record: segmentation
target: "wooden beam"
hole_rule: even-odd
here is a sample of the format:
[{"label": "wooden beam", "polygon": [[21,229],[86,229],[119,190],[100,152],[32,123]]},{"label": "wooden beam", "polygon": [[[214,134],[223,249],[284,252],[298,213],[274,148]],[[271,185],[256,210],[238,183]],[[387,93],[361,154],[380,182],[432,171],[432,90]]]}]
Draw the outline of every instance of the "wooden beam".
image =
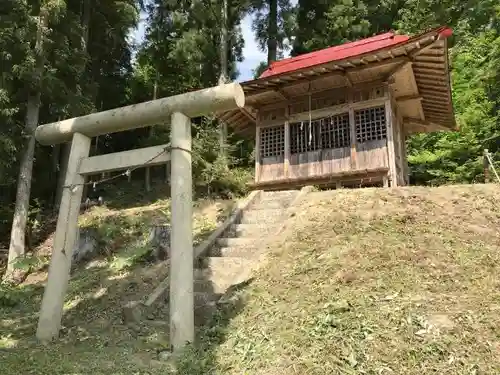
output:
[{"label": "wooden beam", "polygon": [[275,89],[274,92],[275,92],[284,100],[289,100],[289,99],[288,95],[285,94],[282,89]]},{"label": "wooden beam", "polygon": [[431,75],[438,76],[442,77],[442,76],[446,77],[446,72],[444,69],[438,68],[434,68],[418,67],[416,62],[413,66],[416,75]]},{"label": "wooden beam", "polygon": [[[287,106],[285,105],[289,104],[293,105],[296,101],[307,100],[307,94],[300,94],[296,96],[291,96],[289,101],[280,101],[273,103],[260,106],[257,110],[267,110]],[[372,80],[363,82],[359,82],[349,89],[349,91],[356,91],[384,85],[384,81],[379,79],[380,80]],[[325,89],[324,88],[315,90],[310,90],[311,94],[316,94],[323,95],[324,92],[326,92],[337,89],[347,89],[347,86],[339,86],[341,87],[336,87]]]},{"label": "wooden beam", "polygon": [[403,120],[404,123],[408,123],[412,125],[422,126],[425,127],[429,128],[433,128],[437,130],[450,130],[450,128],[437,124],[427,121],[423,121],[419,119],[414,118],[404,117]]},{"label": "wooden beam", "polygon": [[35,134],[37,141],[43,145],[48,145],[67,142],[72,139],[72,135],[77,132],[90,137],[150,126],[170,120],[170,115],[175,112],[183,113],[189,117],[196,117],[217,111],[230,110],[245,106],[245,95],[241,86],[237,83],[231,83],[201,90],[163,98],[96,113],[43,125],[37,127]]},{"label": "wooden beam", "polygon": [[243,108],[240,108],[240,111],[247,117],[254,122],[256,121],[256,117],[251,114],[245,107],[241,107]]},{"label": "wooden beam", "polygon": [[417,69],[421,69],[421,68],[433,70],[440,70],[444,64],[444,62],[442,63],[429,62],[419,61],[414,60],[414,65],[415,65]]},{"label": "wooden beam", "polygon": [[82,159],[79,169],[79,173],[82,175],[87,175],[124,170],[131,168],[143,167],[164,164],[170,161],[170,152],[165,149],[169,146],[165,143],[164,145],[156,146],[120,152],[89,157]]},{"label": "wooden beam", "polygon": [[412,101],[416,100],[420,101],[423,99],[422,96],[418,95],[405,95],[407,96],[403,96],[396,98],[396,102],[400,103],[403,102]]},{"label": "wooden beam", "polygon": [[290,82],[286,84],[282,85],[278,85],[271,88],[263,88],[259,90],[257,89],[254,91],[250,91],[247,95],[255,95],[270,91],[274,91],[283,87],[288,86],[293,86],[308,83],[312,84],[313,83],[326,78],[337,76],[343,77],[345,73],[355,72],[369,68],[375,68],[383,66],[401,63],[406,62],[410,62],[410,59],[406,56],[401,56],[393,58],[382,60],[379,62],[370,63],[369,65],[355,66],[352,68],[346,68],[343,70],[335,71],[321,75],[307,78],[299,79],[294,82]]},{"label": "wooden beam", "polygon": [[346,86],[350,87],[351,88],[353,87],[353,83],[347,72],[346,71],[343,75],[344,78],[346,82]]},{"label": "wooden beam", "polygon": [[413,64],[412,63],[409,59],[405,57],[405,59],[387,73],[386,76],[388,78],[392,77],[392,76],[404,68],[409,64]]},{"label": "wooden beam", "polygon": [[435,46],[435,41],[438,40],[440,40],[440,36],[437,37],[437,40],[436,37],[434,36],[431,37],[431,43],[411,54],[411,57],[415,57],[432,48]]},{"label": "wooden beam", "polygon": [[417,73],[414,74],[416,78],[416,79],[423,80],[429,79],[434,80],[436,81],[434,82],[441,82],[445,83],[447,82],[446,75],[442,74],[432,74],[426,73],[422,74],[417,72]]},{"label": "wooden beam", "polygon": [[445,80],[436,80],[431,78],[433,77],[428,77],[426,78],[419,78],[418,81],[419,85],[434,87],[443,87],[447,88],[448,84],[449,83]]}]

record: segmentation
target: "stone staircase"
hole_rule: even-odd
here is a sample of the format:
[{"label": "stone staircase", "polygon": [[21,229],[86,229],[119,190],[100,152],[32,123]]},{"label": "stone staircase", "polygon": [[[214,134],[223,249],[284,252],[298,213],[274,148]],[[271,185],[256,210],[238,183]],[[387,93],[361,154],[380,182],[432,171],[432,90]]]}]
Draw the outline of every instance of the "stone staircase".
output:
[{"label": "stone staircase", "polygon": [[286,217],[286,211],[298,193],[297,189],[289,191],[262,192],[259,199],[248,206],[237,223],[231,225],[225,233],[209,251],[206,255],[201,257],[196,261],[194,277],[195,281],[194,291],[195,295],[195,315],[197,323],[201,323],[207,315],[213,312],[216,302],[232,287],[245,282],[249,280],[259,263],[260,257],[266,250],[266,242],[279,231]]},{"label": "stone staircase", "polygon": [[[195,321],[197,325],[202,324],[208,316],[214,312],[217,307],[217,303],[230,288],[250,280],[253,272],[259,264],[260,257],[266,250],[266,242],[280,230],[286,218],[286,211],[300,191],[298,189],[288,191],[262,192],[259,197],[244,210],[239,220],[228,228],[222,237],[218,238],[215,245],[195,261],[194,282]],[[149,319],[153,319],[168,316],[168,293],[155,304],[154,312],[148,314]]]}]

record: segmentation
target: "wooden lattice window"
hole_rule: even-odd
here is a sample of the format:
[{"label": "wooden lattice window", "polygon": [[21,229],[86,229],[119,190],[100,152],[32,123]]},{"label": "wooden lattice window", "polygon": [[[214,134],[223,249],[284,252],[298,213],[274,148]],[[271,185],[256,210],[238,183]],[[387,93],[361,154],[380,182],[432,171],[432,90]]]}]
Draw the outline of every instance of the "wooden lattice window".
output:
[{"label": "wooden lattice window", "polygon": [[309,123],[309,121],[298,122],[290,124],[290,140],[291,154],[303,153],[323,149],[331,149],[347,147],[350,145],[350,136],[349,117],[348,113],[345,113],[314,120]]},{"label": "wooden lattice window", "polygon": [[369,141],[386,139],[387,135],[387,128],[386,121],[385,106],[368,108],[355,111],[355,125],[357,142],[361,143]]},{"label": "wooden lattice window", "polygon": [[261,157],[263,158],[280,156],[284,154],[284,145],[285,141],[284,130],[284,125],[278,125],[280,126],[266,127],[260,129],[260,143]]},{"label": "wooden lattice window", "polygon": [[350,138],[349,113],[344,113],[342,114],[336,115],[322,119],[321,122],[321,129],[322,149],[331,149],[349,147],[350,145]]},{"label": "wooden lattice window", "polygon": [[290,150],[291,154],[303,153],[320,149],[321,145],[321,141],[319,128],[317,120],[310,123],[309,121],[302,121],[304,122],[290,123]]}]

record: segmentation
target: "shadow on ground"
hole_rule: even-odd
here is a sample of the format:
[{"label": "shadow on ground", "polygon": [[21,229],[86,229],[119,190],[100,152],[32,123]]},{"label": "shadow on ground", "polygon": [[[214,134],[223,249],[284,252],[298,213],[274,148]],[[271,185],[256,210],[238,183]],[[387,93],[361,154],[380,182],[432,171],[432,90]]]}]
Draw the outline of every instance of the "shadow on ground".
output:
[{"label": "shadow on ground", "polygon": [[[170,362],[160,360],[161,353],[169,349],[169,310],[167,297],[157,305],[137,324],[124,324],[122,307],[128,301],[141,299],[153,291],[160,281],[168,276],[168,264],[164,262],[145,266],[144,264],[125,269],[114,269],[108,261],[102,259],[92,261],[73,272],[66,300],[65,311],[60,337],[48,345],[39,344],[35,338],[39,310],[43,293],[43,282],[15,289],[0,308],[0,361],[2,365],[2,374],[102,374],[168,374],[172,367]],[[227,325],[232,318],[237,315],[243,306],[242,291],[249,283],[234,288],[224,295],[224,302],[217,305],[217,310],[204,308],[197,311],[197,342],[177,361],[178,374],[215,374],[216,362],[215,351],[220,342],[224,341]],[[205,291],[208,295],[213,294],[213,288],[208,280],[205,285]]]}]

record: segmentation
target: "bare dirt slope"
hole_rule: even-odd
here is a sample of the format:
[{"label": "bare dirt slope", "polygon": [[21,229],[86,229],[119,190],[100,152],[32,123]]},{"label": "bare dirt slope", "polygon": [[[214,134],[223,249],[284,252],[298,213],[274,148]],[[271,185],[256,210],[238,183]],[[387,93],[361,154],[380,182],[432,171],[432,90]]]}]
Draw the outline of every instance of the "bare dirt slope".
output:
[{"label": "bare dirt slope", "polygon": [[[269,246],[270,255],[251,284],[234,291],[233,302],[222,305],[211,323],[198,332],[199,343],[178,362],[178,374],[247,374],[270,375],[295,374],[452,374],[500,374],[500,187],[492,185],[465,185],[434,188],[370,189],[348,190],[311,193],[293,218],[284,236],[275,239]],[[124,275],[103,266],[74,279],[70,293],[73,298],[80,297],[79,304],[68,310],[65,329],[60,341],[52,347],[41,347],[30,341],[33,336],[33,314],[39,307],[39,292],[21,294],[19,306],[0,310],[0,362],[4,374],[168,374],[171,367],[157,360],[156,352],[169,345],[164,326],[135,330],[121,325],[117,303],[126,298],[150,269],[138,268]]]}]

